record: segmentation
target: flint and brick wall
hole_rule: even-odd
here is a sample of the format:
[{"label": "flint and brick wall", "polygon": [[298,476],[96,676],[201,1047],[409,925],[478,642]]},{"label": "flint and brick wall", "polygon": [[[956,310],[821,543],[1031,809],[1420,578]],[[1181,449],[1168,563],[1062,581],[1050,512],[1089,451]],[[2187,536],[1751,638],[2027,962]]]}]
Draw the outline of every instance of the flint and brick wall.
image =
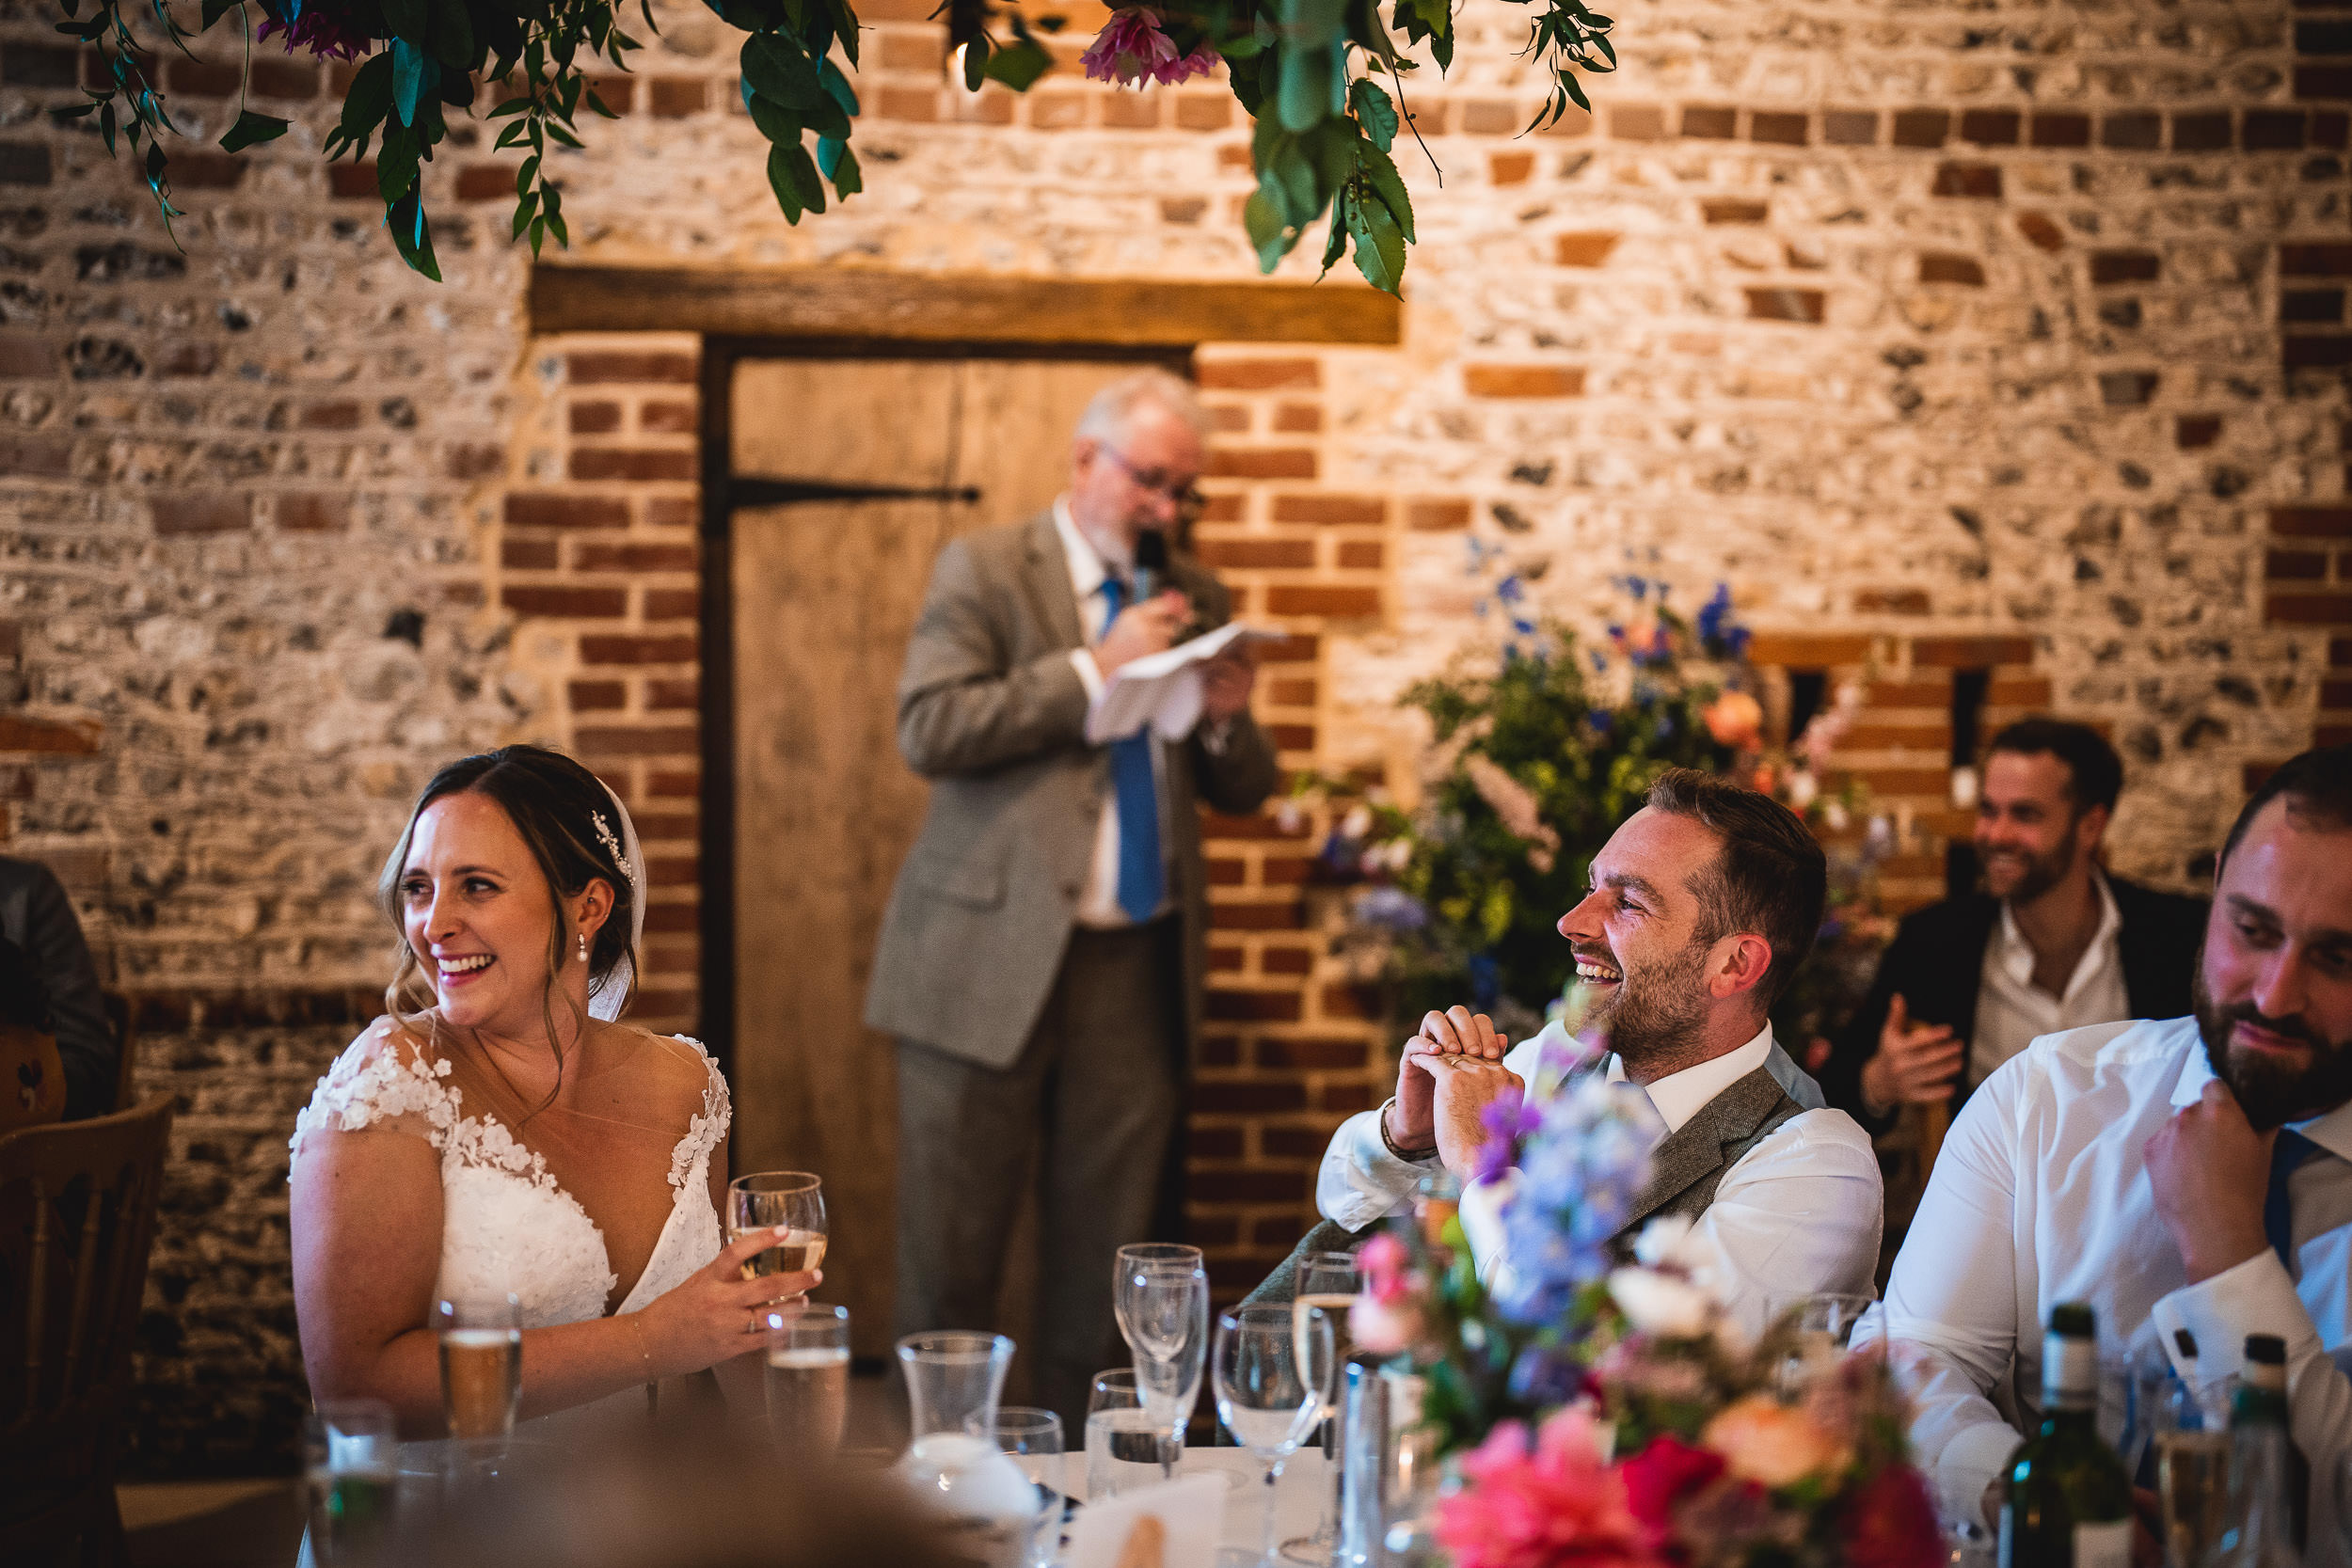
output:
[{"label": "flint and brick wall", "polygon": [[[2236,806],[2243,773],[2352,725],[2344,305],[2352,11],[2189,2],[2160,10],[1655,0],[1618,12],[1624,71],[1592,85],[1600,113],[1521,136],[1541,100],[1516,7],[1469,0],[1454,71],[1412,82],[1406,104],[1444,179],[1402,148],[1422,220],[1397,351],[1204,348],[1199,366],[1221,424],[1200,542],[1250,614],[1292,632],[1262,674],[1260,708],[1290,764],[1411,784],[1420,738],[1395,694],[1486,634],[1466,541],[1500,547],[1547,611],[1590,630],[1616,617],[1613,576],[1669,580],[1686,609],[1727,580],[1766,662],[1867,683],[1848,757],[1906,830],[1888,895],[1911,903],[1939,887],[1952,673],[1990,672],[1989,720],[2043,706],[2106,725],[2131,771],[2112,846],[2119,870],[2185,885]],[[284,1462],[301,1390],[284,1260],[283,1139],[310,1080],[372,1009],[389,942],[370,889],[409,796],[440,761],[512,737],[566,742],[626,791],[655,862],[646,1019],[690,1028],[696,1007],[695,339],[672,335],[532,341],[523,305],[529,257],[503,243],[512,166],[464,125],[427,171],[446,285],[408,277],[385,244],[369,171],[315,163],[346,70],[256,50],[256,107],[296,119],[291,135],[233,159],[210,149],[233,115],[229,29],[162,71],[184,139],[174,161],[182,251],[85,121],[56,122],[83,67],[32,0],[4,0],[0,33],[0,845],[60,867],[116,986],[138,997],[144,1085],[183,1103],[150,1304],[137,1473],[234,1472]],[[859,138],[868,192],[793,229],[775,216],[732,77],[733,33],[677,0],[564,174],[577,261],[1244,279],[1248,125],[1218,84],[1117,94],[1070,68],[1096,10],[1056,43],[1065,67],[1025,98],[947,86],[928,0],[871,4]],[[1329,902],[1303,886],[1316,837],[1262,818],[1212,824],[1214,995],[1195,1115],[1192,1224],[1227,1290],[1245,1284],[1295,1235],[1328,1128],[1387,1091],[1386,1034],[1326,953]]]}]

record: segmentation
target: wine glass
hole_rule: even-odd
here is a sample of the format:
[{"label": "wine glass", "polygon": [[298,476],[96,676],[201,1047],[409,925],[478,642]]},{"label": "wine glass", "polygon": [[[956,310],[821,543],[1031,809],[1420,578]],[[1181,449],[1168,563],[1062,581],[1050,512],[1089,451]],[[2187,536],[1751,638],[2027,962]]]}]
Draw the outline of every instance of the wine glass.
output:
[{"label": "wine glass", "polygon": [[1329,1309],[1311,1306],[1295,1318],[1290,1306],[1247,1306],[1220,1316],[1214,1352],[1214,1387],[1219,1414],[1232,1435],[1265,1465],[1265,1507],[1260,1568],[1275,1565],[1275,1487],[1286,1460],[1311,1433],[1328,1402],[1332,1384],[1334,1341]]},{"label": "wine glass", "polygon": [[[1295,1335],[1305,1336],[1318,1308],[1328,1319],[1334,1340],[1334,1384],[1322,1413],[1319,1445],[1326,1463],[1326,1485],[1315,1529],[1312,1533],[1282,1543],[1282,1556],[1290,1561],[1313,1565],[1329,1564],[1338,1541],[1337,1510],[1342,1466],[1337,1463],[1342,1445],[1338,1368],[1344,1363],[1348,1350],[1347,1313],[1361,1287],[1355,1254],[1342,1250],[1313,1253],[1301,1260],[1295,1273],[1295,1292],[1292,1306]],[[1308,1360],[1308,1345],[1302,1337],[1298,1353],[1302,1361]]]},{"label": "wine glass", "polygon": [[520,1402],[521,1317],[518,1296],[509,1291],[439,1299],[434,1311],[445,1415],[449,1434],[469,1449],[495,1447],[512,1434]]},{"label": "wine glass", "polygon": [[761,1228],[781,1231],[777,1244],[760,1251],[741,1266],[745,1279],[818,1269],[826,1252],[827,1221],[819,1177],[806,1172],[771,1171],[745,1174],[728,1184],[725,1229],[730,1243]]},{"label": "wine glass", "polygon": [[1117,1257],[1114,1305],[1119,1325],[1133,1354],[1136,1384],[1144,1407],[1160,1426],[1162,1476],[1172,1480],[1185,1428],[1198,1399],[1208,1345],[1208,1291],[1204,1261],[1200,1248],[1168,1243],[1140,1243],[1120,1247]]}]

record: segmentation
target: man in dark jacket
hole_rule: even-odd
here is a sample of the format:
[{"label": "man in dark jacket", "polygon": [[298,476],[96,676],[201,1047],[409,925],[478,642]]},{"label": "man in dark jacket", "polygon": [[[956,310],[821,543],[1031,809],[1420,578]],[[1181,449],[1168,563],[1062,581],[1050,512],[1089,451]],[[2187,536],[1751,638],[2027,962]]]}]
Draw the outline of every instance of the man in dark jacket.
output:
[{"label": "man in dark jacket", "polygon": [[45,1001],[68,1086],[65,1116],[70,1120],[103,1116],[115,1108],[119,1044],[108,1016],[93,961],[73,908],[53,871],[39,862],[0,855],[0,937],[21,948],[29,960]]},{"label": "man in dark jacket", "polygon": [[2185,1016],[2206,916],[2206,901],[2140,887],[2100,871],[2096,854],[2122,786],[2121,759],[2097,733],[2082,725],[2037,717],[2009,726],[1993,740],[1973,833],[1986,891],[1935,903],[1906,916],[1883,958],[1872,988],[1819,1074],[1825,1098],[1876,1132],[1886,1131],[1903,1103],[1961,1102],[1984,1078],[2038,1036],[2117,1020]]}]

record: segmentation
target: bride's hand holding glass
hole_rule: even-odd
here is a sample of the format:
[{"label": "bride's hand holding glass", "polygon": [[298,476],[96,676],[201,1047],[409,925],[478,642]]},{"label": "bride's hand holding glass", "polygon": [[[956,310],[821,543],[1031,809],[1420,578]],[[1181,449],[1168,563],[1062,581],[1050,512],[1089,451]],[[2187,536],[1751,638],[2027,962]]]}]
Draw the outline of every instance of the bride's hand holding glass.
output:
[{"label": "bride's hand holding glass", "polygon": [[701,1370],[732,1357],[763,1349],[764,1308],[772,1302],[808,1293],[824,1278],[819,1269],[744,1278],[744,1270],[760,1252],[779,1245],[781,1233],[765,1228],[745,1232],[723,1247],[710,1263],[637,1313],[648,1379]]}]

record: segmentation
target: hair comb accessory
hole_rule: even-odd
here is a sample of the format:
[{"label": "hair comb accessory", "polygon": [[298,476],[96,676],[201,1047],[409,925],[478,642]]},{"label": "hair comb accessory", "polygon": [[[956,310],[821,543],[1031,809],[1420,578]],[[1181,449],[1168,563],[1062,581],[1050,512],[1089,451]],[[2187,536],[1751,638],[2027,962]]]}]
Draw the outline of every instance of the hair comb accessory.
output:
[{"label": "hair comb accessory", "polygon": [[634,890],[636,883],[636,870],[602,812],[593,812],[592,819],[597,837],[610,855],[613,863],[622,870]]}]

